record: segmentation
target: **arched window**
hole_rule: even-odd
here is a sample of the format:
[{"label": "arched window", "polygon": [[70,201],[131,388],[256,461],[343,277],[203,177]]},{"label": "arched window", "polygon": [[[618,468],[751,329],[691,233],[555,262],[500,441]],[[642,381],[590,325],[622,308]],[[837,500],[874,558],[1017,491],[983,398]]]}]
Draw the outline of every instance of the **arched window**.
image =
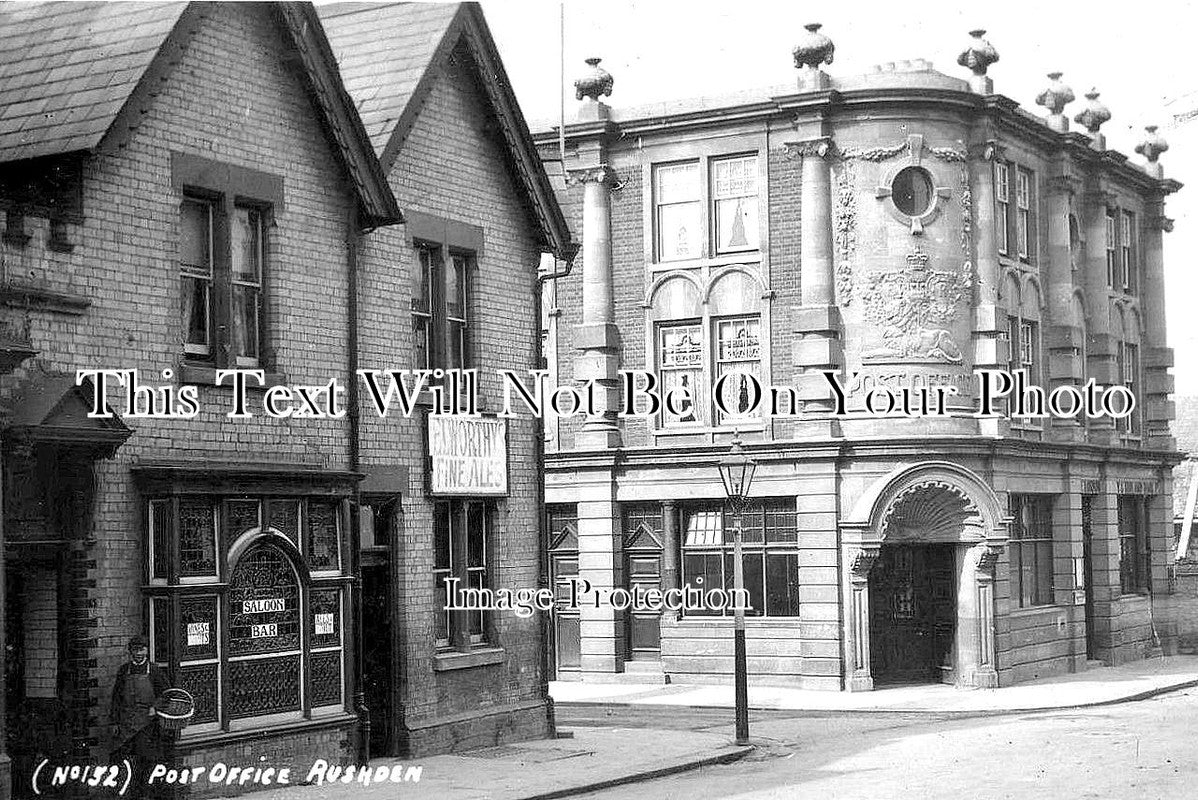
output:
[{"label": "arched window", "polygon": [[[665,402],[658,422],[662,428],[699,428],[760,422],[760,391],[765,383],[762,340],[763,310],[763,287],[756,276],[740,268],[731,268],[714,276],[702,304],[697,286],[690,278],[678,274],[665,279],[653,292],[651,305],[654,360],[662,398],[674,397],[674,403]],[[713,402],[718,387],[720,403]]]},{"label": "arched window", "polygon": [[166,666],[173,684],[192,693],[197,709],[187,735],[258,726],[270,722],[302,719],[346,710],[344,631],[347,610],[345,596],[346,496],[219,495],[189,482],[187,492],[173,479],[147,482],[148,510],[147,587],[152,659]]}]

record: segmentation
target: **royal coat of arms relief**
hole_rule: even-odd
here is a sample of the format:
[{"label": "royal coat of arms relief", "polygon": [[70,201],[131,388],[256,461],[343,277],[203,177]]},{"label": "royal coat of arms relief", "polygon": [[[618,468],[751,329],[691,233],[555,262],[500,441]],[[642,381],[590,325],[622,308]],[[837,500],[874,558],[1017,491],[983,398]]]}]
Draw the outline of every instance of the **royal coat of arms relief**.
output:
[{"label": "royal coat of arms relief", "polygon": [[962,363],[962,351],[952,331],[962,301],[968,299],[973,280],[967,267],[959,271],[928,269],[929,256],[918,248],[907,256],[905,268],[874,272],[863,280],[862,304],[865,320],[873,336],[862,351],[862,362],[921,362]]}]

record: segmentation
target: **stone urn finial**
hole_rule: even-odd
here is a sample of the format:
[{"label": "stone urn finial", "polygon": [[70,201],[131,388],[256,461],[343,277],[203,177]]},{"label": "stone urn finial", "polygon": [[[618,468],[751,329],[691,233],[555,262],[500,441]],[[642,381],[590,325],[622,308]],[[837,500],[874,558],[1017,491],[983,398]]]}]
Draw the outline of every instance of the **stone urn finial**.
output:
[{"label": "stone urn finial", "polygon": [[1167,142],[1157,131],[1159,126],[1149,125],[1145,127],[1146,134],[1144,138],[1134,149],[1136,153],[1144,156],[1148,163],[1145,168],[1149,175],[1158,178],[1163,178],[1163,170],[1158,161],[1160,155],[1170,148]]},{"label": "stone urn finial", "polygon": [[804,26],[808,33],[800,38],[799,42],[792,51],[796,68],[804,68],[819,69],[820,65],[833,63],[835,46],[830,38],[819,32],[822,27],[822,23],[809,23]]},{"label": "stone urn finial", "polygon": [[799,70],[799,89],[819,89],[828,88],[829,84],[828,76],[820,69],[821,64],[832,64],[834,55],[835,45],[829,37],[819,32],[823,24],[819,23],[809,23],[804,26],[807,33],[801,36],[798,43],[792,51],[795,68]]},{"label": "stone urn finial", "polygon": [[584,59],[590,69],[581,77],[574,82],[576,93],[576,98],[581,101],[585,97],[597,102],[600,96],[611,96],[614,80],[611,74],[599,66],[602,59],[597,57]]},{"label": "stone urn finial", "polygon": [[1046,108],[1050,112],[1047,122],[1050,128],[1059,132],[1065,132],[1069,130],[1068,118],[1063,114],[1064,106],[1075,99],[1073,91],[1060,80],[1062,72],[1055,72],[1047,74],[1051,84],[1037,96],[1036,103]]},{"label": "stone urn finial", "polygon": [[970,83],[971,88],[975,93],[984,94],[993,94],[993,83],[987,76],[988,67],[999,61],[999,55],[997,51],[988,41],[983,38],[986,32],[984,29],[976,29],[969,32],[971,39],[967,47],[959,55],[957,60],[959,65],[970,69],[973,74]]},{"label": "stone urn finial", "polygon": [[1105,136],[1099,130],[1100,126],[1111,119],[1111,113],[1107,106],[1098,100],[1100,94],[1096,89],[1092,89],[1084,95],[1088,102],[1086,107],[1074,117],[1074,121],[1086,129],[1092,140],[1092,146],[1098,150],[1105,150]]}]

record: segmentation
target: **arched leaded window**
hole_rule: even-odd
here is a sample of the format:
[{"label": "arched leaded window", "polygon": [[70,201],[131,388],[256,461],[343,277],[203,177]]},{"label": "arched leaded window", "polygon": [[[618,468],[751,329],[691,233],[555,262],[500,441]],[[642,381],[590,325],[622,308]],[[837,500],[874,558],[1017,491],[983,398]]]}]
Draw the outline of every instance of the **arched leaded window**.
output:
[{"label": "arched leaded window", "polygon": [[243,554],[232,572],[228,592],[228,681],[226,694],[228,715],[233,718],[300,710],[302,689],[302,630],[301,585],[294,566],[281,547],[265,537]]},{"label": "arched leaded window", "polygon": [[166,666],[173,685],[189,690],[196,700],[196,714],[184,737],[337,713],[346,710],[345,667],[347,495],[280,496],[278,485],[270,485],[271,492],[224,495],[205,492],[200,478],[185,483],[172,475],[144,479],[147,502],[147,594],[152,660]]},{"label": "arched leaded window", "polygon": [[[763,286],[756,275],[740,266],[709,275],[707,284],[700,289],[701,272],[669,275],[653,289],[649,305],[653,367],[660,381],[659,389],[663,399],[673,392],[675,403],[664,403],[657,423],[666,430],[761,423],[760,406],[754,402],[767,380],[763,366],[763,335],[764,315]],[[713,402],[717,386],[726,412]]]}]

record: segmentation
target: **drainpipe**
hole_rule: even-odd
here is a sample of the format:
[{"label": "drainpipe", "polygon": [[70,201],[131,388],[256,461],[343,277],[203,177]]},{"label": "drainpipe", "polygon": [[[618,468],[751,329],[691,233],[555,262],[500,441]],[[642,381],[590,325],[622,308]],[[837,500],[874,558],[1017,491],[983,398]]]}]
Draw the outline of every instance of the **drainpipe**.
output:
[{"label": "drainpipe", "polygon": [[[353,704],[358,718],[357,764],[367,764],[370,756],[370,734],[371,724],[364,691],[363,581],[361,569],[360,488],[355,482],[350,510],[350,524],[351,612],[354,624],[353,651],[354,655]],[[348,268],[347,288],[348,292],[347,305],[348,326],[347,349],[347,418],[349,429],[349,465],[352,472],[360,472],[360,409],[357,374],[359,364],[358,315],[358,282],[360,237],[371,230],[362,230],[358,209],[354,207],[348,214],[346,235]]]},{"label": "drainpipe", "polygon": [[[549,537],[545,508],[545,429],[543,416],[535,416],[534,421],[534,457],[536,466],[536,508],[539,537],[538,575],[537,579],[538,589],[552,589],[550,572]],[[555,270],[544,274],[538,273],[534,286],[534,309],[536,324],[534,331],[534,366],[539,368],[544,358],[540,328],[543,312],[543,288],[547,281],[567,277],[571,273],[575,253],[570,253],[562,263],[562,269],[556,269],[558,262],[555,255]],[[551,734],[556,735],[555,713],[552,699],[549,694],[549,674],[554,668],[550,642],[551,613],[539,614],[540,625],[539,636],[542,655],[541,674],[541,690],[547,706],[547,718]]]}]

